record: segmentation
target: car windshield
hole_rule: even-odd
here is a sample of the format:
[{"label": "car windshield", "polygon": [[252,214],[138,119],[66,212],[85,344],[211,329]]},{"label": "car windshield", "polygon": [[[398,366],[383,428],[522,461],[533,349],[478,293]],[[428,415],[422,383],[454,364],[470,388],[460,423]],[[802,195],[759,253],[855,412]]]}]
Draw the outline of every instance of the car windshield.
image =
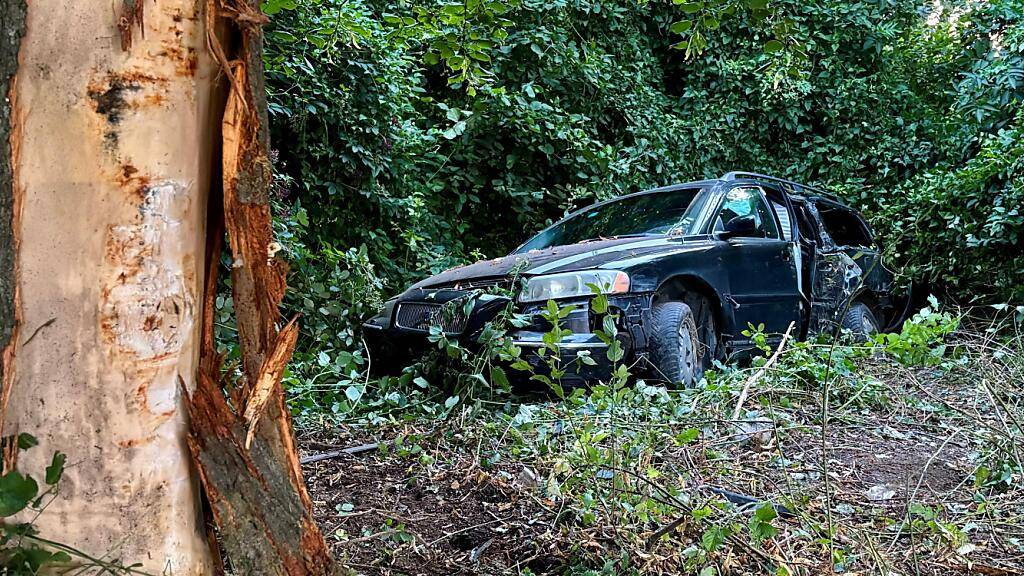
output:
[{"label": "car windshield", "polygon": [[520,248],[517,253],[593,240],[621,237],[659,235],[683,235],[691,233],[700,209],[708,195],[703,188],[686,188],[677,190],[654,192],[626,197],[587,208],[539,233]]}]

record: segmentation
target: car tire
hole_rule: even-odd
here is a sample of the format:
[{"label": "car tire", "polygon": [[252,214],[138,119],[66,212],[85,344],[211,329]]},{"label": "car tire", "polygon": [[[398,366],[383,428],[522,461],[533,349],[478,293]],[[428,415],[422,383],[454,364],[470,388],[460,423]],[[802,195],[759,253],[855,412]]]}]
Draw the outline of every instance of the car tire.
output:
[{"label": "car tire", "polygon": [[681,383],[687,387],[693,386],[701,380],[706,367],[710,366],[717,352],[717,337],[714,329],[712,316],[706,306],[700,307],[703,317],[699,327],[690,306],[683,302],[667,301],[656,304],[652,309],[651,314],[653,328],[651,337],[650,356],[654,378],[672,383]]},{"label": "car tire", "polygon": [[874,334],[880,331],[879,324],[875,315],[870,306],[862,301],[855,301],[849,307],[842,320],[842,328],[852,334],[857,342],[866,342]]}]

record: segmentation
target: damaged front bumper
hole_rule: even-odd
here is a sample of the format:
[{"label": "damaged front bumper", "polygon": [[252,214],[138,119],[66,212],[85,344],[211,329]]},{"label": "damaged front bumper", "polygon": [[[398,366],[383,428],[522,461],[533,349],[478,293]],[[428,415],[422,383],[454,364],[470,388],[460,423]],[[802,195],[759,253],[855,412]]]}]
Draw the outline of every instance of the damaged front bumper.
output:
[{"label": "damaged front bumper", "polygon": [[[470,350],[480,349],[480,338],[487,324],[496,318],[512,301],[510,297],[451,289],[429,290],[420,289],[403,295],[399,299],[391,300],[380,314],[363,325],[372,363],[377,373],[396,374],[420,357],[434,345],[427,339],[432,329],[441,331]],[[563,380],[594,381],[609,378],[616,366],[608,359],[608,345],[594,331],[602,326],[603,319],[590,308],[590,297],[559,301],[560,306],[573,305],[573,310],[562,322],[562,328],[572,332],[557,343],[561,367],[566,373]],[[617,335],[627,362],[646,355],[651,294],[621,294],[608,297],[609,313],[616,318]],[[547,374],[551,351],[543,339],[551,327],[541,315],[544,303],[526,304],[515,303],[514,311],[530,319],[530,325],[508,330],[514,345],[521,349],[521,358],[530,365],[532,373]],[[510,377],[529,377],[529,373],[507,371]],[[593,362],[582,360],[587,355]]]}]

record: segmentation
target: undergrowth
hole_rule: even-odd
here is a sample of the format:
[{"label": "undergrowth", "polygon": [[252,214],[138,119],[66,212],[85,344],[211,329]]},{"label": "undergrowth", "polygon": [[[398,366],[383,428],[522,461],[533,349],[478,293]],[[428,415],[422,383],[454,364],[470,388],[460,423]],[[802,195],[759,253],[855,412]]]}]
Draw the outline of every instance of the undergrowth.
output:
[{"label": "undergrowth", "polygon": [[[381,440],[382,457],[408,459],[425,479],[447,470],[477,470],[520,486],[572,543],[560,565],[575,574],[628,574],[678,570],[705,575],[723,573],[739,561],[756,572],[780,574],[815,573],[825,569],[882,571],[919,567],[922,557],[946,567],[1001,561],[993,546],[982,554],[977,539],[994,538],[1009,556],[1024,554],[1024,535],[1011,527],[1024,513],[1021,502],[1022,477],[1024,349],[1020,309],[1002,310],[985,324],[943,310],[934,301],[893,334],[881,334],[864,343],[823,338],[786,344],[770,366],[771,350],[756,329],[751,334],[764,353],[745,366],[718,363],[694,388],[682,389],[643,381],[614,344],[608,352],[616,367],[612,379],[586,387],[563,387],[557,351],[563,309],[551,302],[544,314],[552,324],[543,373],[534,373],[500,328],[491,327],[481,353],[432,334],[446,367],[428,379],[430,361],[409,368],[401,377],[364,381],[344,409],[321,421],[330,430],[365,431]],[[903,488],[885,482],[853,494],[847,471],[858,442],[875,438],[898,459],[912,438],[941,438],[916,478]],[[937,498],[925,476],[935,460],[946,466],[970,466],[948,498]],[[547,393],[516,394],[502,367],[545,385]],[[602,338],[615,343],[614,322],[605,322]],[[426,545],[413,534],[401,545],[416,550]],[[945,462],[952,442],[958,456]],[[606,313],[599,296],[593,309]]]}]

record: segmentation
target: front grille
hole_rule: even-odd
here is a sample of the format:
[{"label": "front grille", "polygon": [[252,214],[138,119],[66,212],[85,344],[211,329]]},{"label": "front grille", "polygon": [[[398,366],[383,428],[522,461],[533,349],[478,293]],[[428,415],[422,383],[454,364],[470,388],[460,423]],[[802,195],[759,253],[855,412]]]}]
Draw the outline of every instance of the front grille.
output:
[{"label": "front grille", "polygon": [[439,326],[446,334],[460,334],[465,328],[467,319],[460,306],[443,306],[437,303],[403,302],[398,304],[395,323],[398,327],[411,330],[424,331],[429,331],[432,326]]}]

